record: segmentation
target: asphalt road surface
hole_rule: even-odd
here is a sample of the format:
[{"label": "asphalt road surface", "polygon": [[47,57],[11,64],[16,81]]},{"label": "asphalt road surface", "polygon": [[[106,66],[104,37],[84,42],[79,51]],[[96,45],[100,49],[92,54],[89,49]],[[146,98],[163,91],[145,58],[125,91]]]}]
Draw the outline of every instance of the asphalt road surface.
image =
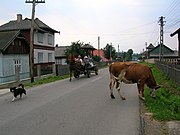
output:
[{"label": "asphalt road surface", "polygon": [[17,100],[11,103],[12,96],[10,93],[2,96],[0,96],[0,135],[140,135],[139,101],[136,85],[123,85],[121,89],[127,100],[122,101],[118,95],[117,91],[114,91],[116,99],[111,99],[109,95],[109,77],[108,68],[99,71],[99,75],[92,74],[90,78],[87,78],[83,75],[78,79],[73,78],[71,82],[67,79],[27,89],[27,96],[23,96],[22,100]]}]

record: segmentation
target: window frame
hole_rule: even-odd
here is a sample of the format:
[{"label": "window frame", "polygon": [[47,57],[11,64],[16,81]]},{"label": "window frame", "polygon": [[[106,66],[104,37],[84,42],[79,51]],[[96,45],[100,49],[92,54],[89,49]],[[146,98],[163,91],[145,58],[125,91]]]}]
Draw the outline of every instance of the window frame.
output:
[{"label": "window frame", "polygon": [[43,52],[38,52],[38,63],[42,63],[43,61]]},{"label": "window frame", "polygon": [[44,39],[44,33],[38,32],[37,36],[38,40],[38,43],[43,43]]},{"label": "window frame", "polygon": [[19,73],[22,73],[22,60],[20,59],[14,59],[13,63],[14,61],[14,75],[16,72],[16,67],[19,67],[19,71],[20,69]]}]

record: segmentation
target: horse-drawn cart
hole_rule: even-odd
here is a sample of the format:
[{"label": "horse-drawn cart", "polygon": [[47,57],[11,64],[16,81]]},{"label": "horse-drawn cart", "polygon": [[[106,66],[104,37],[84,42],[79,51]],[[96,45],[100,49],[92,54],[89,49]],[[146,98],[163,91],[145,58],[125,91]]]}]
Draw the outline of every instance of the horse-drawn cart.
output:
[{"label": "horse-drawn cart", "polygon": [[[93,56],[93,50],[97,50],[94,47],[88,44],[83,45],[82,47],[77,41],[78,46],[81,46],[80,48],[78,47],[76,48],[75,46],[71,46],[70,50],[67,52],[69,52],[68,56],[68,60],[70,72],[70,80],[71,82],[71,77],[74,75],[75,78],[79,78],[80,76],[80,75],[84,74],[85,75],[89,78],[91,73],[95,73],[95,75],[98,75],[98,69],[97,65],[93,62],[91,57],[89,56]],[[83,61],[80,57],[79,59],[79,55],[81,58],[83,55]],[[79,63],[78,62],[78,61],[82,63],[81,64]],[[79,51],[80,50],[82,51]]]},{"label": "horse-drawn cart", "polygon": [[77,63],[74,65],[74,76],[75,78],[79,78],[81,74],[83,74],[87,76],[89,78],[90,78],[90,74],[93,73],[95,73],[95,75],[98,75],[98,69],[97,65],[96,65],[92,62],[87,62],[89,63],[85,63],[85,65],[81,65]]}]

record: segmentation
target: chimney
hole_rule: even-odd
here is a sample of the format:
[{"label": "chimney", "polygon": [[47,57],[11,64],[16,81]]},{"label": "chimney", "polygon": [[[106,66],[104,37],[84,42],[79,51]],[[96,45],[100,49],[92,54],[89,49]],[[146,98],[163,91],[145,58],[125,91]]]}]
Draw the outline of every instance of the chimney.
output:
[{"label": "chimney", "polygon": [[17,21],[18,23],[22,21],[22,14],[17,14]]}]

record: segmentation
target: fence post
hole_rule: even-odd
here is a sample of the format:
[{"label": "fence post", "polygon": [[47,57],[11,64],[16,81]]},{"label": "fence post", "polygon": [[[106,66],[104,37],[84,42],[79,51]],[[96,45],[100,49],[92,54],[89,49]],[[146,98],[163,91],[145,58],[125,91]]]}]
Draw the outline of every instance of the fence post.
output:
[{"label": "fence post", "polygon": [[15,68],[15,80],[17,84],[17,86],[20,81],[20,68],[21,67],[17,66]]},{"label": "fence post", "polygon": [[169,77],[169,72],[168,63],[166,63],[166,73]]},{"label": "fence post", "polygon": [[175,81],[176,82],[177,82],[176,79],[176,64],[174,62],[174,69],[175,77],[174,75]]},{"label": "fence post", "polygon": [[39,79],[41,75],[41,65],[37,65],[37,75]]},{"label": "fence post", "polygon": [[53,75],[56,75],[56,65],[54,63],[52,66]]}]

